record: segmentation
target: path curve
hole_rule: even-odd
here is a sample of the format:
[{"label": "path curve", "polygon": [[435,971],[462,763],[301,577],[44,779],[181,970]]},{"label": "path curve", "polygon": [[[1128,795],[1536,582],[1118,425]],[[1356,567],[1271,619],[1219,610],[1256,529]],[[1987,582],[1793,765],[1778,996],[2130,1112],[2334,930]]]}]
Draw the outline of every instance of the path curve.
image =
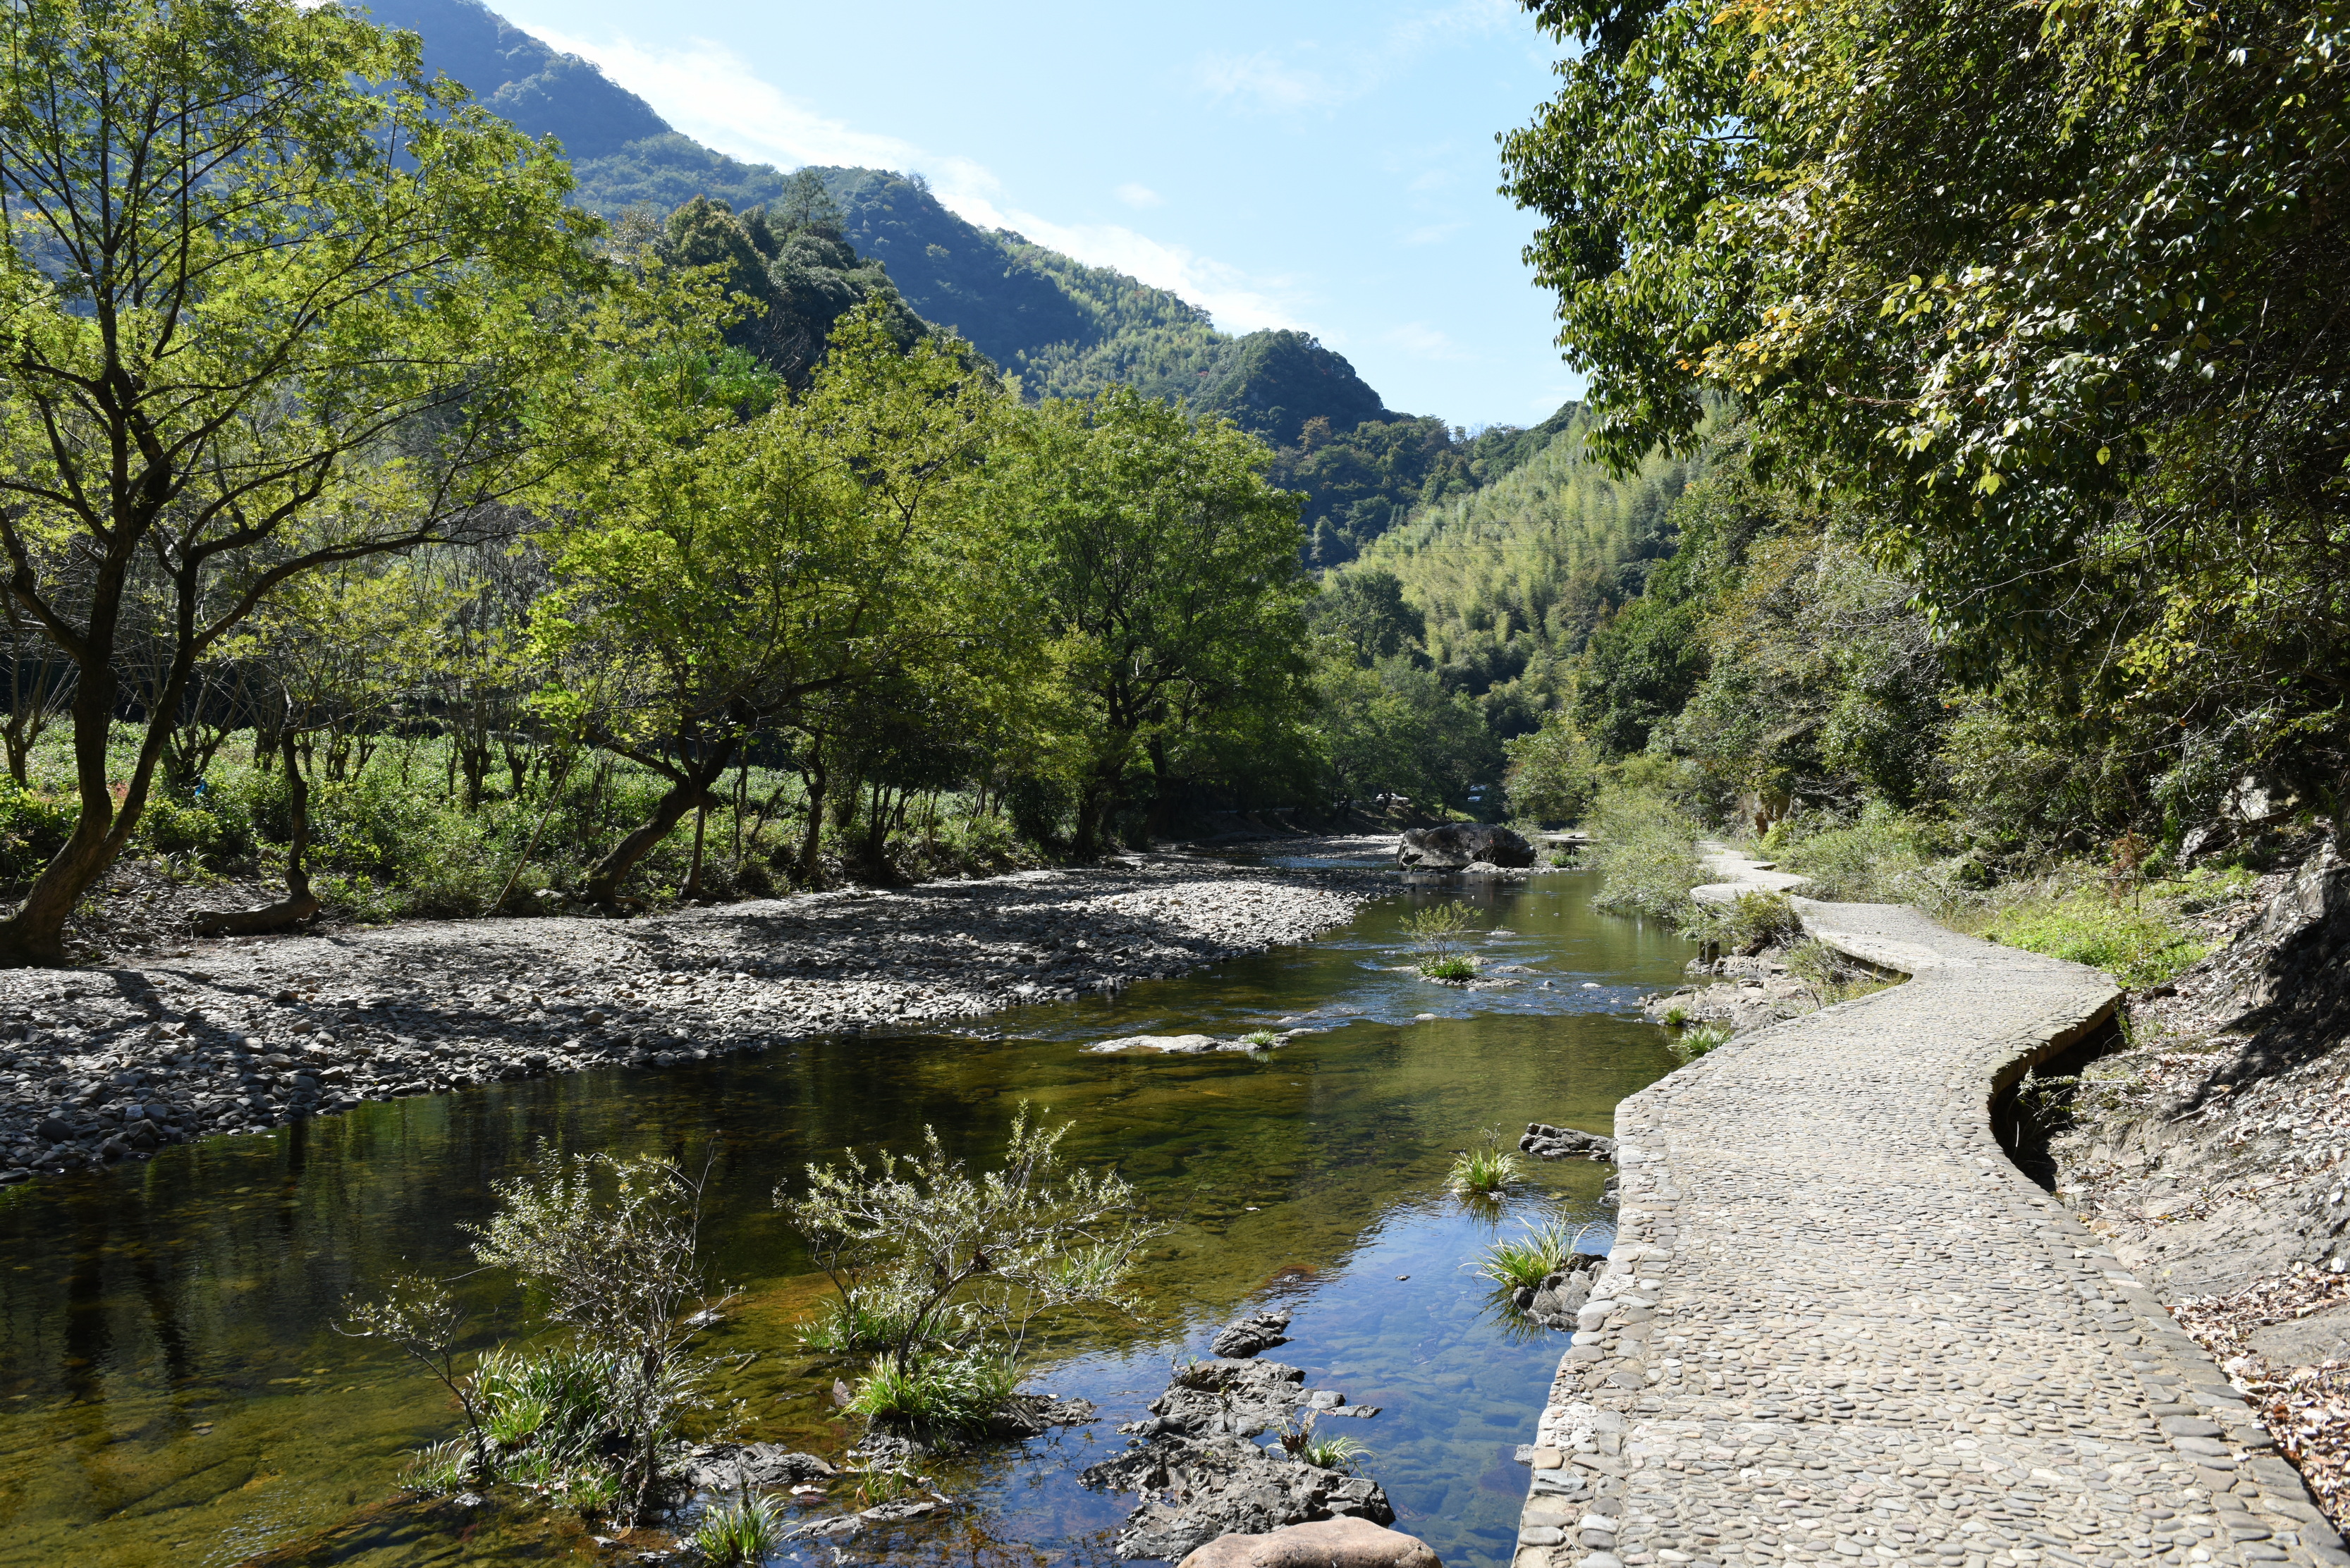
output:
[{"label": "path curve", "polygon": [[[1946,931],[1911,908],[1796,900],[1809,932],[1843,952],[1912,977],[1904,984],[1764,1029],[1718,1049],[1618,1105],[1620,1202],[1617,1240],[1544,1411],[1515,1568],[1819,1563],[1863,1568],[2119,1568],[2137,1563],[2350,1564],[2350,1556],[2242,1397],[2107,1249],[2012,1165],[1990,1131],[1989,1106],[2001,1087],[2105,1023],[2120,994],[2103,973]],[[1716,852],[1710,867],[1731,885],[1760,885],[1741,856]]]}]

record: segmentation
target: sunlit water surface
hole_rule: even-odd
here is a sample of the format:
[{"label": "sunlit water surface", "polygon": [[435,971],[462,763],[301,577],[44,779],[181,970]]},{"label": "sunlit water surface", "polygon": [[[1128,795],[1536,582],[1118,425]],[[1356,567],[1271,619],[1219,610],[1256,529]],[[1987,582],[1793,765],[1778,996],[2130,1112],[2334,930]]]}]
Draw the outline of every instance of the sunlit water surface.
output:
[{"label": "sunlit water surface", "polygon": [[[849,1146],[909,1147],[930,1123],[957,1152],[990,1157],[1020,1101],[1078,1126],[1066,1147],[1081,1161],[1115,1161],[1174,1227],[1146,1266],[1147,1322],[1096,1325],[1047,1346],[1031,1387],[1098,1402],[1104,1418],[938,1474],[962,1505],[951,1515],[854,1538],[846,1561],[1039,1565],[1111,1563],[1110,1539],[1135,1499],[1082,1489],[1076,1473],[1126,1444],[1114,1431],[1163,1389],[1170,1357],[1201,1353],[1216,1326],[1262,1303],[1293,1309],[1292,1343],[1270,1354],[1382,1415],[1332,1427],[1365,1442],[1404,1528],[1430,1541],[1451,1568],[1507,1563],[1525,1479],[1511,1453],[1530,1438],[1565,1339],[1513,1324],[1467,1265],[1497,1233],[1559,1211],[1607,1241],[1601,1165],[1544,1165],[1502,1207],[1469,1206],[1442,1189],[1448,1162],[1481,1128],[1541,1120],[1607,1132],[1615,1103],[1671,1068],[1662,1031],[1638,1019],[1636,996],[1676,977],[1690,950],[1669,931],[1590,912],[1583,873],[1466,893],[1502,935],[1479,944],[1492,964],[1528,966],[1512,990],[1454,991],[1397,971],[1403,914],[1459,889],[1410,888],[1327,937],[1103,1001],[1035,1007],[983,1021],[1003,1037],[841,1035],[687,1068],[594,1073],[374,1105],[271,1133],[174,1148],[143,1167],[6,1189],[0,1216],[0,1563],[369,1565],[588,1560],[599,1554],[584,1531],[504,1500],[474,1513],[391,1501],[407,1451],[455,1430],[447,1397],[397,1353],[332,1332],[341,1302],[403,1267],[455,1274],[470,1266],[463,1228],[488,1217],[491,1183],[521,1169],[540,1140],[613,1151],[720,1149],[711,1262],[745,1294],[715,1344],[755,1357],[738,1381],[752,1435],[838,1456],[856,1440],[826,1396],[843,1368],[799,1351],[793,1331],[828,1289],[769,1206],[775,1187]],[[1084,1043],[1135,1032],[1232,1033],[1285,1019],[1323,1030],[1269,1054],[1175,1058],[1084,1054]],[[484,1345],[515,1331],[524,1307],[508,1280],[477,1272],[464,1284]],[[834,1563],[831,1545],[782,1552],[776,1562]]]}]

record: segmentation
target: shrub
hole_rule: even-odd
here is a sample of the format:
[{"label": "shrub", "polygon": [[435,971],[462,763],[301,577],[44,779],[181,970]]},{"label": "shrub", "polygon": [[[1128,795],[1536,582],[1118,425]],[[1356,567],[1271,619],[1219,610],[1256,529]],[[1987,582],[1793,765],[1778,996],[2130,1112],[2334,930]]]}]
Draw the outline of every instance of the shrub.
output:
[{"label": "shrub", "polygon": [[1477,1145],[1458,1153],[1450,1168],[1447,1184],[1455,1193],[1488,1195],[1498,1192],[1521,1177],[1523,1168],[1516,1152],[1506,1146],[1504,1137],[1500,1128],[1489,1128],[1481,1133]]},{"label": "shrub", "polygon": [[1144,1219],[1133,1187],[1113,1170],[1072,1169],[1058,1152],[1071,1124],[1052,1129],[1031,1125],[1024,1102],[1015,1115],[1003,1166],[976,1175],[946,1153],[934,1129],[925,1127],[923,1150],[907,1158],[881,1152],[870,1166],[850,1150],[842,1168],[811,1166],[805,1198],[778,1188],[775,1199],[841,1294],[897,1324],[897,1334],[862,1380],[852,1407],[878,1418],[962,1423],[975,1398],[1008,1399],[1017,1383],[1016,1363],[1032,1321],[1072,1308],[1098,1305],[1129,1313],[1135,1304],[1124,1287],[1144,1244],[1164,1229]]},{"label": "shrub", "polygon": [[1592,902],[1598,909],[1660,917],[1679,917],[1690,907],[1690,889],[1707,881],[1705,871],[1695,846],[1701,826],[1663,791],[1617,784],[1601,792],[1591,816],[1593,841],[1588,856],[1600,874],[1600,890]]},{"label": "shrub", "polygon": [[1465,903],[1455,900],[1413,910],[1401,922],[1401,930],[1413,946],[1419,972],[1431,978],[1459,981],[1471,979],[1476,975],[1475,959],[1465,949],[1474,914]]},{"label": "shrub", "polygon": [[782,1542],[785,1527],[774,1503],[766,1497],[747,1494],[712,1503],[704,1512],[690,1538],[691,1547],[707,1563],[724,1565],[757,1564]]},{"label": "shrub", "polygon": [[812,1351],[832,1355],[868,1354],[898,1343],[904,1335],[907,1326],[902,1316],[878,1307],[850,1293],[832,1297],[820,1311],[818,1317],[797,1330],[802,1344]]},{"label": "shrub", "polygon": [[401,1485],[411,1490],[430,1494],[444,1494],[461,1490],[472,1484],[476,1472],[475,1460],[471,1446],[464,1438],[452,1438],[418,1450],[402,1471]]},{"label": "shrub", "polygon": [[1883,803],[1870,802],[1855,820],[1806,832],[1800,824],[1784,824],[1783,846],[1777,853],[1782,867],[1810,879],[1804,895],[1827,900],[1908,901],[1916,892],[1916,878],[1929,862],[1922,846],[1925,835],[1922,826]]},{"label": "shrub", "polygon": [[1692,900],[1681,919],[1682,931],[1695,940],[1713,942],[1735,953],[1749,954],[1799,940],[1804,930],[1801,919],[1786,894],[1769,891],[1744,892],[1727,904]]},{"label": "shrub", "polygon": [[18,882],[35,877],[64,845],[78,818],[78,804],[68,794],[56,794],[18,785],[12,780],[0,775],[0,876]]}]

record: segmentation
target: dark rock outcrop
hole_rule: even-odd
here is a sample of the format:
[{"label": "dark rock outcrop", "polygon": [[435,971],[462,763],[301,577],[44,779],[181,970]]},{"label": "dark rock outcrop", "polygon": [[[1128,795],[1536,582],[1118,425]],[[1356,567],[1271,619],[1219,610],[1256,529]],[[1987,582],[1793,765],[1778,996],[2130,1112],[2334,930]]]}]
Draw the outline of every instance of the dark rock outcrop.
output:
[{"label": "dark rock outcrop", "polygon": [[1211,1343],[1211,1353],[1219,1358],[1245,1359],[1288,1342],[1284,1331],[1292,1318],[1288,1310],[1260,1311],[1222,1328]]},{"label": "dark rock outcrop", "polygon": [[714,1491],[733,1492],[778,1489],[828,1480],[837,1473],[833,1466],[817,1456],[770,1443],[731,1444],[723,1442],[695,1449],[689,1460],[689,1473],[696,1488]]},{"label": "dark rock outcrop", "polygon": [[1598,1135],[1533,1122],[1519,1142],[1519,1149],[1545,1160],[1581,1159],[1611,1164],[1615,1158],[1616,1140]]},{"label": "dark rock outcrop", "polygon": [[1478,824],[1452,824],[1432,828],[1409,830],[1403,835],[1398,852],[1399,864],[1430,869],[1457,869],[1480,862],[1504,868],[1522,868],[1534,865],[1535,850],[1523,836],[1507,828]]},{"label": "dark rock outcrop", "polygon": [[1396,1517],[1383,1490],[1374,1480],[1279,1457],[1240,1437],[1222,1436],[1201,1439],[1162,1438],[1084,1471],[1085,1484],[1147,1494],[1118,1537],[1115,1550],[1121,1558],[1154,1558],[1173,1562],[1224,1535],[1263,1533],[1313,1521],[1351,1517],[1384,1526]]}]

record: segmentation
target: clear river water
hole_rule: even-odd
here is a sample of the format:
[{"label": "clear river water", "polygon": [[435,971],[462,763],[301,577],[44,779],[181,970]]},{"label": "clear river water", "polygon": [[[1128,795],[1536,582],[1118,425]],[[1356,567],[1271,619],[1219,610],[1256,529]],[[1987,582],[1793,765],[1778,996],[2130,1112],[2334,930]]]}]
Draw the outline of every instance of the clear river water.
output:
[{"label": "clear river water", "polygon": [[[1468,1266],[1494,1236],[1557,1212],[1594,1228],[1584,1250],[1604,1251],[1603,1165],[1542,1165],[1502,1204],[1465,1202],[1444,1190],[1446,1167],[1481,1129],[1540,1120],[1607,1133],[1616,1103],[1674,1066],[1663,1030],[1638,1018],[1638,995],[1675,981],[1691,949],[1668,929],[1592,912],[1589,875],[1571,871],[1493,888],[1403,889],[1324,938],[1096,1001],[1031,1007],[974,1022],[967,1033],[840,1035],[687,1067],[577,1075],[366,1106],[346,1115],[170,1149],[147,1165],[0,1191],[0,1564],[192,1568],[198,1564],[411,1565],[598,1561],[587,1532],[503,1498],[470,1514],[395,1497],[407,1451],[457,1430],[447,1396],[394,1351],[333,1332],[342,1302],[404,1267],[456,1275],[471,1266],[463,1226],[487,1219],[492,1182],[521,1170],[537,1146],[718,1154],[710,1263],[744,1293],[713,1343],[754,1356],[736,1379],[749,1435],[838,1457],[857,1438],[827,1397],[842,1367],[800,1350],[794,1333],[828,1290],[770,1207],[775,1187],[849,1146],[911,1147],[926,1123],[975,1160],[997,1151],[1018,1103],[1077,1126],[1065,1147],[1084,1161],[1115,1161],[1173,1227],[1146,1265],[1143,1322],[1092,1324],[1046,1345],[1029,1387],[1097,1401],[1103,1418],[937,1472],[956,1510],[846,1542],[846,1561],[1032,1568],[1111,1563],[1110,1540],[1136,1499],[1082,1488],[1077,1472],[1125,1446],[1113,1430],[1163,1390],[1170,1359],[1201,1353],[1218,1324],[1263,1303],[1292,1309],[1291,1343],[1268,1354],[1382,1415],[1328,1426],[1362,1440],[1406,1530],[1429,1541],[1450,1568],[1506,1564],[1526,1479],[1512,1450],[1529,1440],[1565,1339],[1516,1324]],[[1523,967],[1509,989],[1453,990],[1403,973],[1399,919],[1419,901],[1460,896],[1481,907],[1489,964]],[[1267,1054],[1166,1058],[1084,1054],[1084,1044],[1132,1032],[1234,1033],[1284,1019],[1321,1030]],[[481,1345],[516,1336],[526,1314],[509,1280],[476,1270],[463,1283]],[[836,1563],[834,1544],[786,1548],[775,1563]]]}]

